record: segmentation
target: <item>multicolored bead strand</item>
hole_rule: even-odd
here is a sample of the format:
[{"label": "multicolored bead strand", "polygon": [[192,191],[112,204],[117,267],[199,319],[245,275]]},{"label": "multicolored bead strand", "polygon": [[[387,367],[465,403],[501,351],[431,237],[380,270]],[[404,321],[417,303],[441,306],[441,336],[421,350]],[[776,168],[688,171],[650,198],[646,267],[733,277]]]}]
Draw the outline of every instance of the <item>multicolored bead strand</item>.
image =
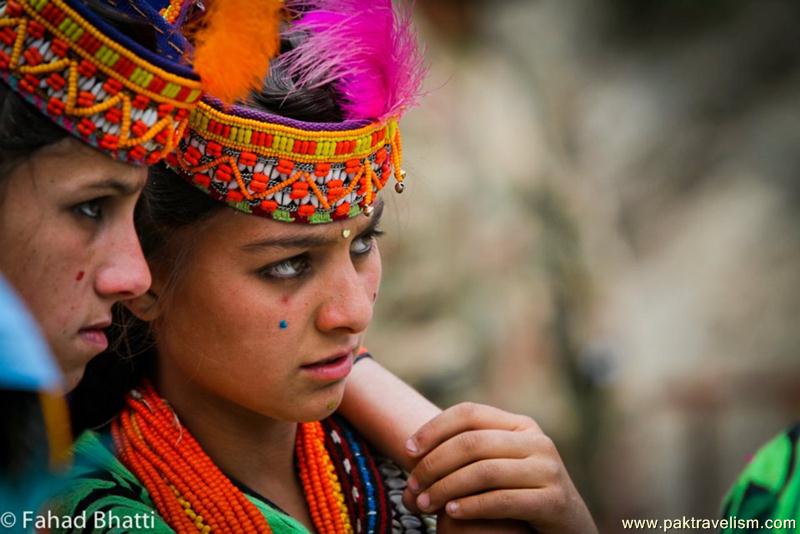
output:
[{"label": "multicolored bead strand", "polygon": [[330,457],[324,445],[324,432],[319,422],[301,424],[298,430],[298,438],[296,444],[296,449],[300,475],[316,529],[320,532],[353,533],[353,529],[349,517],[343,494]]},{"label": "multicolored bead strand", "polygon": [[349,500],[360,510],[356,515],[360,522],[360,532],[367,534],[375,534],[389,531],[392,524],[392,509],[379,472],[366,443],[362,440],[344,419],[334,415],[323,422],[326,432],[326,444],[331,454],[337,461],[337,472],[343,486],[349,487],[354,493]]}]

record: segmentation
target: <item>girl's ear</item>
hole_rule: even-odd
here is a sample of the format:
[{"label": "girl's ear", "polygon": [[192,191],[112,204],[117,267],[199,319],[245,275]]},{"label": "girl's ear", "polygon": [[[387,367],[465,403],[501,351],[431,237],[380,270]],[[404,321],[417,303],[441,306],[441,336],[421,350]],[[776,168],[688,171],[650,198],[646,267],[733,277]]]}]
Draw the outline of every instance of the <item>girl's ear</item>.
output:
[{"label": "girl's ear", "polygon": [[138,297],[121,302],[128,309],[139,319],[146,322],[151,322],[157,318],[160,314],[159,299],[157,294],[149,289],[146,293]]}]

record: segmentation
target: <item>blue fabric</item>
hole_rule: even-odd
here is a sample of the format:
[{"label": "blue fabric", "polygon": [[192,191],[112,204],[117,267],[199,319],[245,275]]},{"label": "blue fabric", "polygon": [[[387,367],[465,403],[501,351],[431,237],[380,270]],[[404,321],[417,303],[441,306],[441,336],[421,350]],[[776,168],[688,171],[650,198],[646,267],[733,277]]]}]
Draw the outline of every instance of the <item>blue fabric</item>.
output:
[{"label": "blue fabric", "polygon": [[8,283],[0,275],[0,388],[36,391],[53,389],[61,384],[62,379],[56,363],[34,320]]},{"label": "blue fabric", "polygon": [[170,25],[160,14],[155,6],[162,3],[149,0],[101,0],[106,5],[134,19],[151,25],[156,28],[156,38],[157,50],[155,54],[116,29],[94,13],[79,0],[65,0],[68,5],[104,34],[134,53],[139,57],[171,73],[189,78],[198,79],[200,78],[182,58],[189,45],[178,29]]},{"label": "blue fabric", "polygon": [[169,0],[145,0],[153,9],[160,10],[166,8],[169,4]]},{"label": "blue fabric", "polygon": [[[13,514],[14,522],[13,526],[4,528],[0,525],[0,532],[36,534],[47,530],[36,530],[33,523],[36,515],[47,515],[43,510],[43,505],[66,488],[69,482],[67,476],[54,474],[46,471],[29,472],[23,480],[12,482],[4,477],[0,478],[0,516],[5,513]],[[24,520],[25,511],[33,512],[28,521]],[[9,516],[4,519],[9,522]]]}]

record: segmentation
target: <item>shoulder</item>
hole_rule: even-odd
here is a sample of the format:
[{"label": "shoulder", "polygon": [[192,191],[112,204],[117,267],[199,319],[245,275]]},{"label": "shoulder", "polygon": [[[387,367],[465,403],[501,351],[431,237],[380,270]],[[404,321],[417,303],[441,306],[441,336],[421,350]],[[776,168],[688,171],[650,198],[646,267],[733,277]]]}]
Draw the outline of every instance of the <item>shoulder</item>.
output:
[{"label": "shoulder", "polygon": [[[51,503],[49,508],[55,515],[82,519],[85,523],[80,532],[109,532],[123,529],[127,532],[173,532],[158,515],[146,489],[133,474],[116,458],[111,447],[111,436],[106,432],[85,431],[79,438],[74,447],[74,463],[69,475],[69,484]],[[69,529],[54,529],[53,533]]]},{"label": "shoulder", "polygon": [[773,517],[795,517],[794,509],[800,494],[800,471],[798,471],[798,454],[800,446],[800,422],[788,428],[760,448],[747,466],[742,472],[725,498],[723,505],[723,516],[727,517],[736,516],[742,518]]}]

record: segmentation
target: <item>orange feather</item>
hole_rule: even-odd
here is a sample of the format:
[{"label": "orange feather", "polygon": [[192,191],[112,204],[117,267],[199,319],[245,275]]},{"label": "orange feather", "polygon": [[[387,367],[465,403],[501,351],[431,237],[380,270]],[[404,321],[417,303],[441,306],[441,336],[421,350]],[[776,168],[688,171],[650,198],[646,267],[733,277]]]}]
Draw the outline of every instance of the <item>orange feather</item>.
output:
[{"label": "orange feather", "polygon": [[261,89],[264,79],[268,73],[270,59],[279,53],[280,43],[279,33],[282,14],[282,2],[278,0],[210,0],[200,27],[190,37],[195,46],[193,61],[194,68],[200,74],[204,91],[229,104],[246,98],[250,91]]}]

